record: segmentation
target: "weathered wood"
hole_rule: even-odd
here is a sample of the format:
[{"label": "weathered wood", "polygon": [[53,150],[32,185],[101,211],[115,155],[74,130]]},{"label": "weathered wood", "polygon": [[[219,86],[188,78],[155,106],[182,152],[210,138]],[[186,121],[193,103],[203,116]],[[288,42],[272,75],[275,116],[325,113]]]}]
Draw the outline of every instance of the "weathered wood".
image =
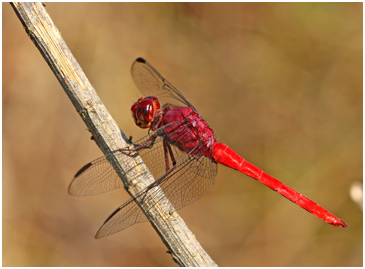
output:
[{"label": "weathered wood", "polygon": [[[103,104],[78,63],[73,56],[55,25],[41,3],[21,3],[15,2],[11,4],[30,38],[36,46],[52,70],[92,135],[95,141],[105,155],[116,149],[128,146],[128,140],[111,116]],[[147,210],[148,201],[155,200],[152,191],[149,198],[138,202],[140,207],[169,250],[174,260],[181,266],[217,266],[205,251],[177,213],[171,211],[171,204],[165,208],[160,206]],[[144,176],[136,178],[133,174],[133,180],[129,180],[130,171],[127,175],[122,171],[128,171],[133,167],[132,163],[142,163],[138,156],[133,158],[133,162],[119,162],[115,157],[109,160],[117,172],[125,187],[132,197],[155,181],[144,165],[137,165],[143,171],[136,171],[133,173],[140,173]],[[168,204],[165,199],[162,204]],[[126,167],[129,163],[132,167]]]}]

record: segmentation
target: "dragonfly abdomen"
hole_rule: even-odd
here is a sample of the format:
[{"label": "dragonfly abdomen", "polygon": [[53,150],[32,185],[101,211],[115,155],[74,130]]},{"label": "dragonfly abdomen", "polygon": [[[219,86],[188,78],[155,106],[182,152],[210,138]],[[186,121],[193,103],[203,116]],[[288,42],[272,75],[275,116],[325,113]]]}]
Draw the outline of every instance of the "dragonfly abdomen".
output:
[{"label": "dragonfly abdomen", "polygon": [[329,212],[325,209],[314,202],[293,189],[284,184],[278,180],[269,175],[262,170],[252,164],[248,162],[226,145],[219,143],[215,143],[213,146],[213,151],[212,156],[214,160],[218,163],[225,165],[241,172],[257,180],[273,190],[277,192],[289,200],[326,222],[335,226],[347,227],[346,223]]}]

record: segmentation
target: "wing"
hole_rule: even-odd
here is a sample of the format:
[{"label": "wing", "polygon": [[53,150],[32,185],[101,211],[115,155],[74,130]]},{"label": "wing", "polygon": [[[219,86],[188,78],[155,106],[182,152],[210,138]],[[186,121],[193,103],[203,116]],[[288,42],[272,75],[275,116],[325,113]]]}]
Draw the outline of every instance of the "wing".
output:
[{"label": "wing", "polygon": [[[206,151],[209,150],[200,143],[188,153],[182,151],[177,147],[170,143],[164,133],[165,128],[169,128],[171,125],[167,125],[137,141],[135,147],[139,149],[138,152],[156,180],[160,187],[176,210],[180,209],[204,196],[213,187],[215,178],[217,171],[217,164],[207,157]],[[121,161],[128,161],[125,155],[134,154],[129,148],[121,149],[97,159],[86,165],[77,172],[69,187],[69,193],[77,196],[98,194],[118,188],[122,187],[123,185],[114,169],[108,161],[108,158],[114,157]],[[106,221],[99,230],[96,236],[97,238],[104,237],[122,230],[136,223],[142,222],[147,219],[133,199],[130,199],[116,210]],[[149,187],[137,195],[137,197],[150,197],[145,193],[158,190],[157,188]],[[179,135],[184,135],[183,131],[179,129]],[[166,141],[170,149],[166,151]],[[169,136],[173,136],[173,132],[169,132]],[[166,167],[171,167],[167,172]]]},{"label": "wing", "polygon": [[[162,191],[173,206],[169,211],[178,210],[201,198],[212,189],[217,171],[217,164],[213,162],[208,158],[196,155],[185,154],[175,147],[171,150],[179,155],[180,161],[161,177],[157,179]],[[148,220],[133,199],[130,199],[111,214],[97,232],[96,238],[100,238],[105,237],[123,230],[137,223],[143,222]],[[158,191],[154,188],[150,188],[137,195],[137,199],[143,197],[143,199],[150,199],[146,192]],[[166,208],[167,204],[161,205],[163,199],[159,198],[162,194],[156,192],[157,198],[152,203],[158,203],[161,207]],[[205,155],[202,151],[200,155]],[[152,152],[149,157],[154,155]]]},{"label": "wing", "polygon": [[120,150],[116,150],[109,154],[99,158],[85,165],[76,173],[69,186],[68,191],[69,194],[75,196],[85,196],[99,194],[103,193],[119,188],[123,187],[123,184],[115,170],[112,166],[108,160],[108,157],[115,156],[119,161],[123,161],[123,158],[125,158],[125,153]]},{"label": "wing", "polygon": [[[136,151],[132,151],[129,147],[116,150],[90,162],[85,165],[76,173],[69,186],[68,191],[70,195],[77,196],[87,196],[101,194],[115,189],[122,188],[123,184],[115,170],[108,160],[110,158],[115,158],[121,162],[131,162],[130,158],[125,158],[131,154],[136,154]],[[166,125],[135,142],[135,148],[140,148],[138,152],[154,177],[155,179],[159,178],[166,172],[165,159],[163,148],[163,142],[164,136],[159,136],[158,133],[164,133],[164,130],[171,125]],[[145,144],[153,140],[153,145],[149,145],[149,149]],[[128,164],[125,166],[135,166],[135,164]],[[155,137],[157,139],[151,139]]]},{"label": "wing", "polygon": [[195,107],[188,101],[185,98],[173,85],[169,82],[148,62],[142,58],[137,58],[132,65],[131,71],[134,81],[136,85],[142,93],[146,96],[154,96],[158,98],[162,107],[165,104],[171,104],[176,107],[184,107],[188,106],[196,111]]},{"label": "wing", "polygon": [[[115,170],[108,160],[110,158],[115,158],[121,162],[132,162],[128,156],[132,154],[136,154],[136,151],[132,151],[129,147],[116,150],[85,165],[76,173],[69,186],[68,191],[70,195],[77,196],[86,196],[100,194],[123,187],[123,184]],[[161,178],[166,172],[166,166],[171,167],[176,164],[172,163],[172,158],[168,158],[169,164],[166,163],[165,152],[163,142],[167,140],[164,134],[166,128],[169,128],[171,124],[175,124],[178,122],[174,122],[160,128],[135,142],[135,148],[139,148],[138,152],[150,171],[153,175],[155,179]],[[172,154],[176,162],[180,162],[187,155],[176,147],[171,144]],[[184,135],[183,131],[179,130],[179,135]],[[127,166],[132,167],[137,164],[127,164]],[[153,144],[146,146],[148,144],[153,140]],[[173,131],[168,134],[173,136]]]}]

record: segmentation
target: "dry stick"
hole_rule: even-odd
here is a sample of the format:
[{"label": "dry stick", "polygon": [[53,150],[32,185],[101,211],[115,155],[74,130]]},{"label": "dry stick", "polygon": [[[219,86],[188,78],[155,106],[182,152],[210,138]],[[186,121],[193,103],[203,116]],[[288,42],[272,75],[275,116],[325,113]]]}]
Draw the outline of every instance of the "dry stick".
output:
[{"label": "dry stick", "polygon": [[[13,3],[11,4],[29,36],[39,50],[59,81],[91,133],[95,141],[105,155],[116,149],[128,146],[126,138],[103,104],[77,62],[68,48],[60,33],[41,3]],[[137,202],[141,209],[162,239],[175,261],[181,266],[217,266],[205,251],[177,213],[171,211],[172,206],[165,198],[161,204],[151,203],[151,200],[156,200],[155,193],[151,192],[149,199]],[[155,181],[144,165],[138,165],[138,170],[134,169],[135,174],[128,172],[127,176],[123,171],[129,171],[132,161],[121,162],[115,158],[110,158],[110,162],[116,170],[124,185],[132,197]],[[134,164],[142,162],[138,156],[134,158],[125,156],[133,159]],[[134,175],[143,174],[142,178]],[[146,209],[154,205],[150,210]],[[131,181],[129,175],[134,179]]]}]

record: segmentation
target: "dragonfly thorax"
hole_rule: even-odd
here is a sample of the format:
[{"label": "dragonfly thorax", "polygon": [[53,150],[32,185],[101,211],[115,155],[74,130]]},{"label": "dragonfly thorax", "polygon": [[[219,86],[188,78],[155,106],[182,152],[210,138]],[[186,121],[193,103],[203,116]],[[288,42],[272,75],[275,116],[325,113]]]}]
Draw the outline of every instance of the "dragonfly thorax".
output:
[{"label": "dragonfly thorax", "polygon": [[178,147],[181,151],[197,155],[204,155],[209,157],[210,148],[215,143],[215,134],[206,121],[202,119],[200,115],[190,107],[178,107],[176,108],[171,108],[165,111],[164,112],[161,119],[160,126],[163,126],[163,135],[168,142]]}]

